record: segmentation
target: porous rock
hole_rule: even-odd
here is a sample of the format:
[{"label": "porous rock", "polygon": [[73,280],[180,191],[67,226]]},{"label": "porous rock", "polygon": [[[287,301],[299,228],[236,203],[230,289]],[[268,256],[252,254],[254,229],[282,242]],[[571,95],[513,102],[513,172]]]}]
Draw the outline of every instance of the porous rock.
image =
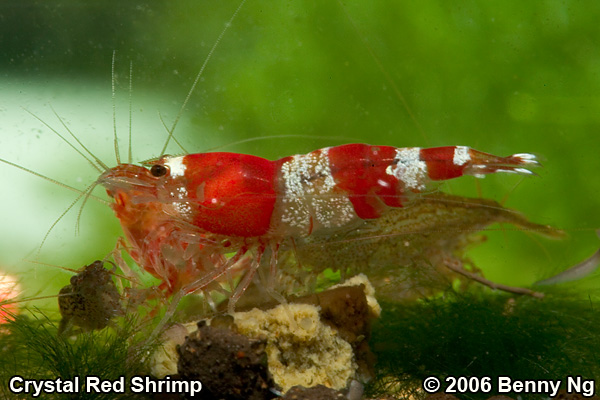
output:
[{"label": "porous rock", "polygon": [[273,390],[275,385],[267,367],[265,348],[266,342],[261,340],[253,340],[225,328],[218,328],[207,326],[204,322],[200,322],[197,330],[189,335],[183,345],[178,347],[179,360],[178,365],[178,373],[181,378],[191,380],[199,380],[202,384],[202,399],[249,400],[263,400],[275,398]]}]

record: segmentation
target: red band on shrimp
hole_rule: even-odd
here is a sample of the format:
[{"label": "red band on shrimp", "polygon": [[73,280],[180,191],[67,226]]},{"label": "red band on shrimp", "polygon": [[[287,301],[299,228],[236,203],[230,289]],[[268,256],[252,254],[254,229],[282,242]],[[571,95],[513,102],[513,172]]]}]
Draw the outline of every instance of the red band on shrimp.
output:
[{"label": "red band on shrimp", "polygon": [[444,146],[446,147],[426,148],[420,150],[420,159],[426,163],[429,178],[433,180],[442,180],[454,178],[462,176],[465,163],[468,159],[468,148],[461,146]]},{"label": "red band on shrimp", "polygon": [[211,232],[216,232],[223,235],[247,237],[264,235],[268,232],[276,196],[273,185],[275,173],[275,168],[271,161],[258,157],[234,153],[203,153],[184,156],[186,167],[185,174],[187,195],[197,206],[194,211],[194,224]]}]

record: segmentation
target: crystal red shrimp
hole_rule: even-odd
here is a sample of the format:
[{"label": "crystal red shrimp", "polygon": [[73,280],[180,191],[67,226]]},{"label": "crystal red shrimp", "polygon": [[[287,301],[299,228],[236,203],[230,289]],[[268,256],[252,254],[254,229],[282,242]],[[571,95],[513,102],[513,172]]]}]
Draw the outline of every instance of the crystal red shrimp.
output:
[{"label": "crystal red shrimp", "polygon": [[[142,166],[122,164],[103,173],[97,181],[114,200],[112,207],[121,224],[129,244],[127,250],[133,259],[147,271],[162,281],[161,287],[167,295],[188,293],[200,290],[222,290],[217,283],[232,271],[247,270],[231,297],[230,308],[247,287],[260,264],[264,253],[270,251],[271,272],[277,267],[277,251],[282,244],[315,234],[349,229],[360,221],[379,218],[388,210],[404,206],[418,199],[429,183],[469,175],[478,177],[497,172],[533,174],[528,168],[538,165],[534,154],[516,154],[506,157],[499,157],[462,146],[451,146],[432,148],[400,148],[362,144],[350,144],[316,150],[308,154],[291,156],[274,161],[251,155],[221,152],[166,156]],[[226,257],[226,253],[236,253],[231,257]]]}]

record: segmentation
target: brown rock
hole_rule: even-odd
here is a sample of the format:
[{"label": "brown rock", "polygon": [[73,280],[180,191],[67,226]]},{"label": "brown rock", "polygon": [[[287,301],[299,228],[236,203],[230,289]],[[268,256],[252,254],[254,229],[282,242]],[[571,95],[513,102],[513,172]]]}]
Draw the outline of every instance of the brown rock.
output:
[{"label": "brown rock", "polygon": [[339,287],[315,294],[298,298],[295,302],[320,306],[321,310],[320,315],[322,321],[336,329],[342,338],[348,342],[353,348],[359,368],[359,373],[364,380],[374,377],[374,367],[375,359],[368,344],[370,338],[372,314],[367,302],[363,285],[351,286]]},{"label": "brown rock", "polygon": [[122,313],[120,301],[120,295],[114,282],[110,271],[104,268],[104,261],[95,261],[80,270],[78,274],[70,278],[70,284],[60,290],[58,299],[59,307],[62,318],[59,327],[59,334],[65,334],[73,324],[85,331],[98,330],[105,328],[110,322],[112,318]]},{"label": "brown rock", "polygon": [[563,389],[562,388],[554,399],[555,400],[599,400],[600,398],[598,395],[596,395],[592,397],[585,397],[581,394],[577,393],[568,393]]},{"label": "brown rock", "polygon": [[275,385],[268,371],[265,351],[265,342],[260,340],[252,340],[225,328],[216,328],[207,326],[201,321],[197,330],[188,336],[184,344],[178,348],[179,357],[178,368],[179,375],[184,379],[199,380],[202,384],[201,399],[250,400],[264,400],[276,397],[272,389]]},{"label": "brown rock", "polygon": [[295,386],[286,392],[286,394],[280,399],[285,400],[347,400],[347,398],[344,394],[340,392],[322,385],[317,385],[317,386],[306,388],[302,386]]},{"label": "brown rock", "polygon": [[436,392],[438,393],[431,394],[424,399],[426,400],[459,400],[456,396],[442,392]]}]

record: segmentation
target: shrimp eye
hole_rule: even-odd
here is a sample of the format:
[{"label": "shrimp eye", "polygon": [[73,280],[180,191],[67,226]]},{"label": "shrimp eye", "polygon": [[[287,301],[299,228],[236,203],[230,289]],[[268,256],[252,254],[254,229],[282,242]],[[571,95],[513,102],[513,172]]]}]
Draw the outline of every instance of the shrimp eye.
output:
[{"label": "shrimp eye", "polygon": [[150,170],[151,174],[155,177],[160,177],[166,175],[168,172],[168,168],[163,165],[157,164],[155,165],[153,165]]}]

